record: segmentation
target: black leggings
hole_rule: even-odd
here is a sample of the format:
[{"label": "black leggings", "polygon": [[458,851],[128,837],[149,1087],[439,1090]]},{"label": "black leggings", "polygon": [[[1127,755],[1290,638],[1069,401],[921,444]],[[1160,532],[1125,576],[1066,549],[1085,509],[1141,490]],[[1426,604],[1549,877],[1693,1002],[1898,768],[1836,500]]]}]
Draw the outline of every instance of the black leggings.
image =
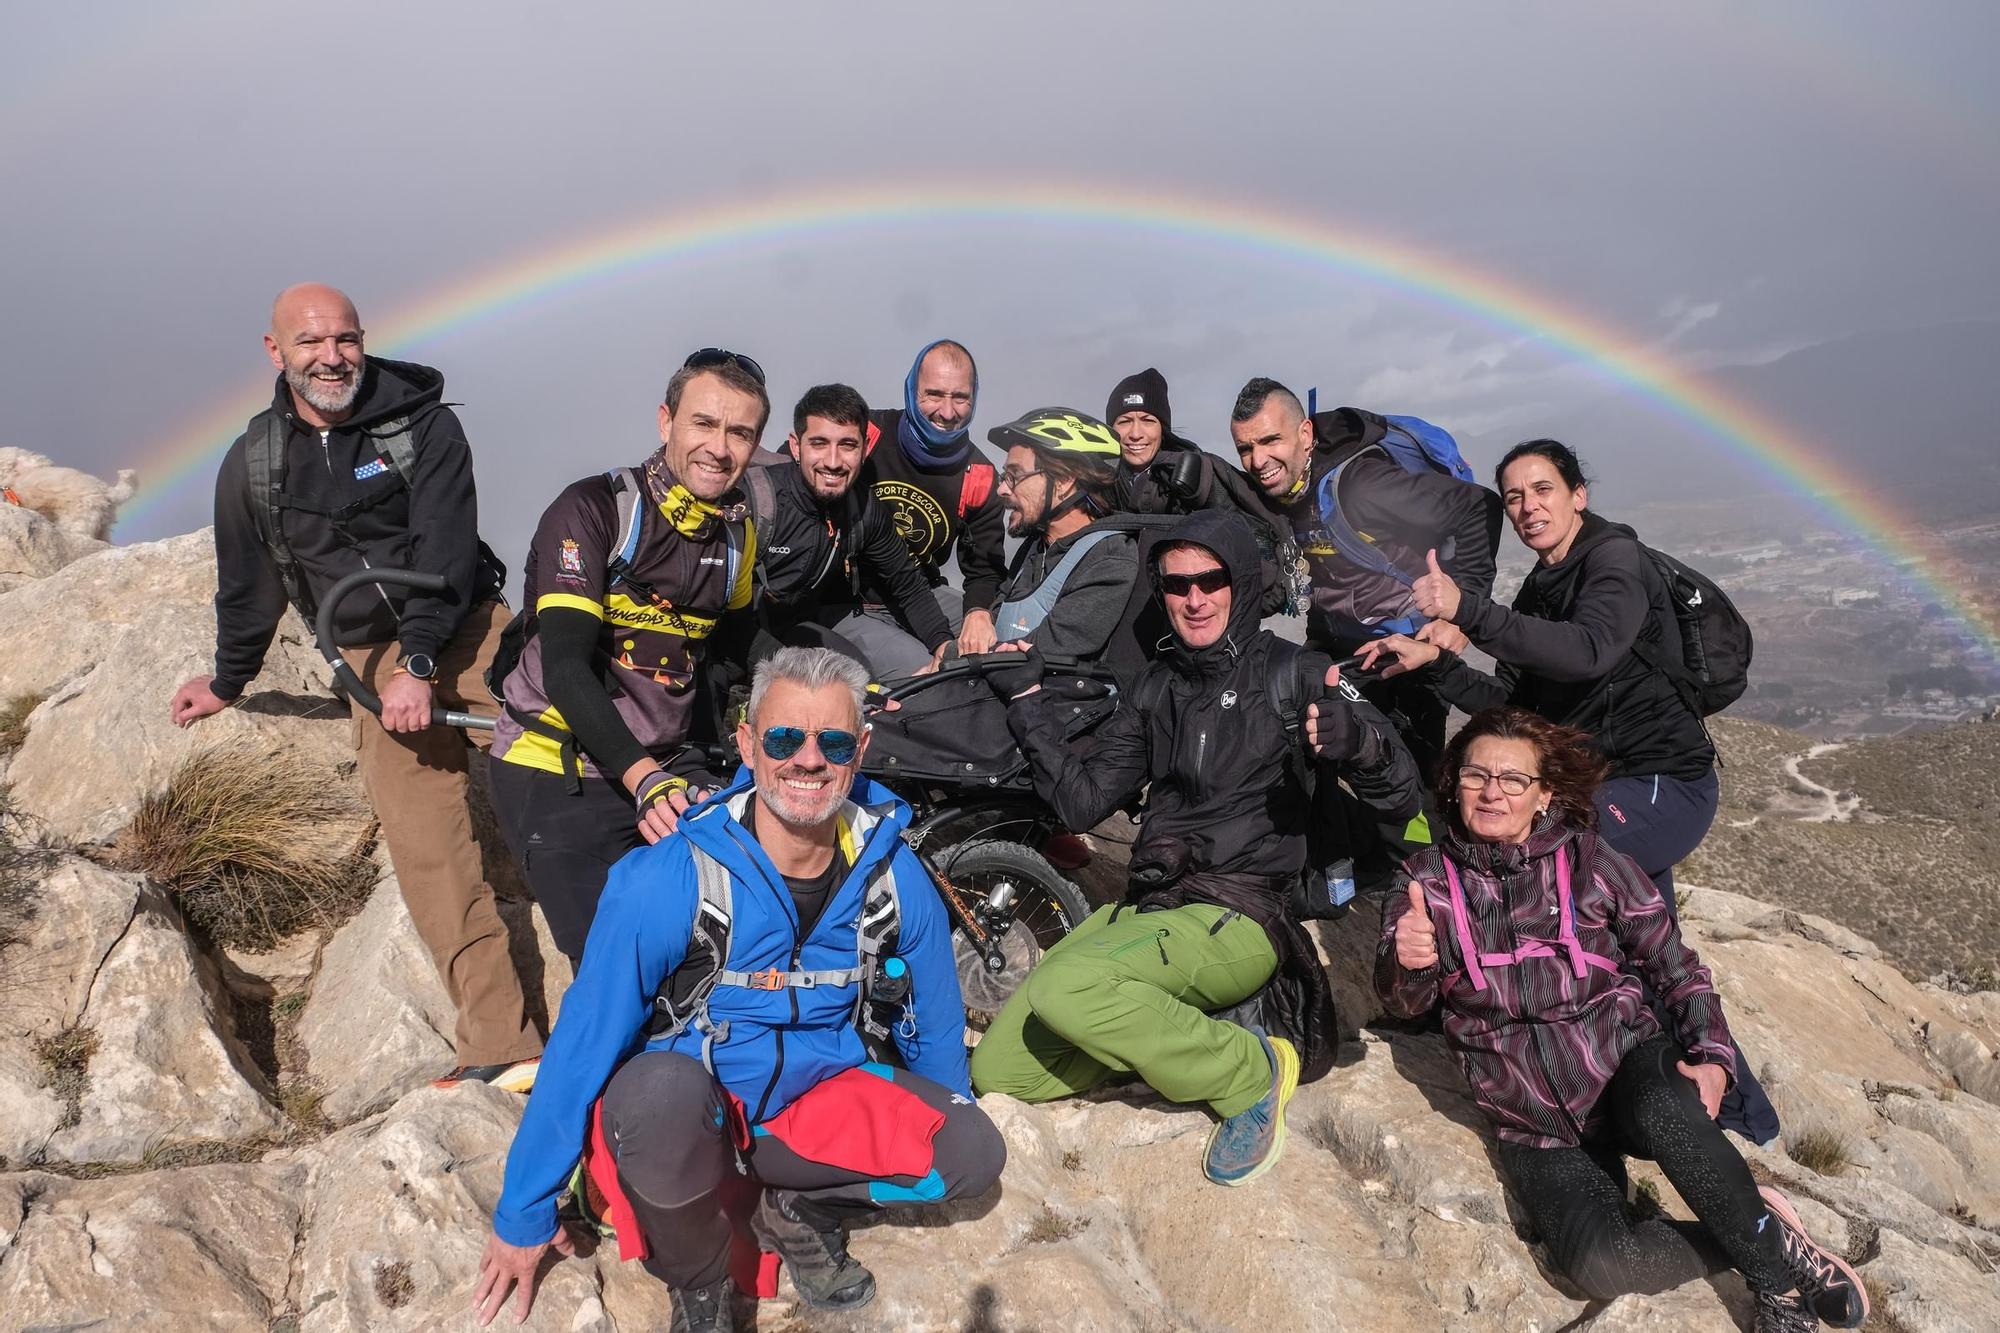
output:
[{"label": "black leggings", "polygon": [[496,820],[557,945],[574,967],[579,964],[598,902],[613,865],[628,852],[644,844],[632,798],[612,779],[595,775],[582,778],[580,791],[572,792],[564,776],[489,757],[489,781]]},{"label": "black leggings", "polygon": [[[1778,1226],[1767,1223],[1765,1205],[1740,1154],[1703,1109],[1693,1083],[1674,1067],[1683,1056],[1671,1038],[1659,1034],[1628,1053],[1597,1104],[1609,1116],[1608,1138],[1581,1147],[1535,1148],[1502,1142],[1500,1156],[1515,1193],[1550,1250],[1553,1266],[1594,1300],[1609,1300],[1628,1293],[1653,1294],[1733,1266],[1754,1291],[1786,1292],[1795,1284],[1785,1264]],[[1654,1160],[1700,1221],[1688,1223],[1656,1218],[1634,1224],[1625,1213],[1623,1153]]]},{"label": "black leggings", "polygon": [[[673,1052],[645,1051],[632,1058],[611,1079],[603,1103],[604,1127],[622,1186],[651,1247],[646,1270],[676,1289],[708,1286],[726,1275],[730,1242],[731,1185],[744,1181],[728,1131],[722,1088],[696,1059]],[[874,1177],[805,1159],[774,1135],[756,1135],[741,1156],[750,1182],[799,1193],[798,1215],[827,1229],[846,1216],[888,1206],[931,1205],[984,1193],[998,1180],[1005,1158],[1005,1140],[977,1104],[900,1068],[894,1081],[946,1116],[932,1140],[934,1181],[909,1177]]]}]

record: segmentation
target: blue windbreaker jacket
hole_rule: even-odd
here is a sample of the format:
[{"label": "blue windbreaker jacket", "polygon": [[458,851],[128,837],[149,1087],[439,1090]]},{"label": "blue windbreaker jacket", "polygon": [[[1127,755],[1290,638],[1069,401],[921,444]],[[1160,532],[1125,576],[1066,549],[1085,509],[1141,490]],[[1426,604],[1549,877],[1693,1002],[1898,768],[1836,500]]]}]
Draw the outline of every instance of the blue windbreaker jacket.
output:
[{"label": "blue windbreaker jacket", "polygon": [[[699,894],[690,840],[731,870],[734,883],[729,967],[736,970],[791,969],[798,919],[792,896],[769,859],[737,818],[755,796],[747,772],[683,819],[676,835],[629,853],[614,866],[598,906],[578,975],[566,994],[508,1160],[494,1228],[501,1239],[516,1246],[543,1243],[555,1234],[557,1202],[586,1141],[591,1107],[619,1065],[641,1049],[673,1050],[700,1059],[701,1034],[691,1028],[676,1037],[644,1040],[655,996],[688,949]],[[915,1033],[906,1038],[899,1024],[896,1042],[911,1071],[970,1098],[963,1007],[944,906],[917,857],[899,838],[911,814],[905,802],[865,777],[858,777],[841,818],[841,836],[855,862],[800,949],[799,970],[851,968],[866,880],[883,859],[892,856],[901,909],[897,953],[909,966]],[[858,987],[847,986],[770,991],[717,987],[710,1000],[711,1017],[730,1026],[711,1054],[717,1076],[754,1117],[771,1118],[810,1087],[867,1059],[852,1019]]]}]

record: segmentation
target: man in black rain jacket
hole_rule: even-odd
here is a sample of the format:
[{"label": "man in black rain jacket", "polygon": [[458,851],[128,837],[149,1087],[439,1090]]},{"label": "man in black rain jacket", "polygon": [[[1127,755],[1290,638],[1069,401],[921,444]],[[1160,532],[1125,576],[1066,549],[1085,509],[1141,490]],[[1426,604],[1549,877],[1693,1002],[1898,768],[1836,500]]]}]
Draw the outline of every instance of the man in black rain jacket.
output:
[{"label": "man in black rain jacket", "polygon": [[[1171,646],[1143,675],[1085,755],[1065,743],[1060,712],[1034,686],[1041,672],[1033,651],[989,662],[988,681],[1010,702],[1008,722],[1032,767],[1036,789],[1071,829],[1088,829],[1146,786],[1148,794],[1125,902],[1099,911],[1051,950],[995,1019],[973,1057],[974,1087],[1036,1101],[1079,1092],[1121,1070],[1133,1070],[1170,1099],[1207,1102],[1221,1118],[1204,1166],[1217,1184],[1239,1185],[1270,1166],[1283,1146],[1283,1107],[1300,1076],[1320,1075],[1331,1065],[1331,1006],[1316,952],[1295,914],[1295,897],[1308,869],[1309,762],[1323,781],[1339,776],[1384,819],[1409,819],[1420,807],[1420,776],[1387,720],[1358,697],[1327,688],[1338,677],[1325,656],[1284,643],[1258,627],[1259,569],[1250,529],[1236,515],[1204,510],[1185,519],[1155,547],[1149,569],[1173,627]],[[1275,974],[1292,997],[1262,1011],[1305,1019],[1282,1037],[1209,1017],[1263,993]],[[1273,693],[1308,704],[1289,726]]]}]

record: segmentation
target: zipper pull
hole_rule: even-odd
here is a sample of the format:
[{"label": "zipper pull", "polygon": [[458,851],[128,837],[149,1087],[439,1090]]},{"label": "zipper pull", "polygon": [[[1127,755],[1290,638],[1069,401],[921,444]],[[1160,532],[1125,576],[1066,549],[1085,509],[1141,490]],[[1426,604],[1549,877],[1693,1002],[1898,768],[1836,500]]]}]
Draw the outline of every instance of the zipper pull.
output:
[{"label": "zipper pull", "polygon": [[1164,947],[1164,940],[1170,932],[1166,929],[1161,927],[1156,933],[1155,941],[1163,967],[1171,965]]}]

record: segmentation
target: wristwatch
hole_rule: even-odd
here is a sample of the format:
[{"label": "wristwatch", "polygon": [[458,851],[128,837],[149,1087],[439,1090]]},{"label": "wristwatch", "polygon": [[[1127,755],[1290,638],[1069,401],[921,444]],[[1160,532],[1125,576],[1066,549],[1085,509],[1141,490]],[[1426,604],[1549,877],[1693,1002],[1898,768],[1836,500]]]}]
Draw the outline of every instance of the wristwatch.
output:
[{"label": "wristwatch", "polygon": [[436,665],[432,656],[422,653],[411,653],[400,658],[398,665],[401,670],[413,677],[427,682],[432,680],[436,673]]}]

